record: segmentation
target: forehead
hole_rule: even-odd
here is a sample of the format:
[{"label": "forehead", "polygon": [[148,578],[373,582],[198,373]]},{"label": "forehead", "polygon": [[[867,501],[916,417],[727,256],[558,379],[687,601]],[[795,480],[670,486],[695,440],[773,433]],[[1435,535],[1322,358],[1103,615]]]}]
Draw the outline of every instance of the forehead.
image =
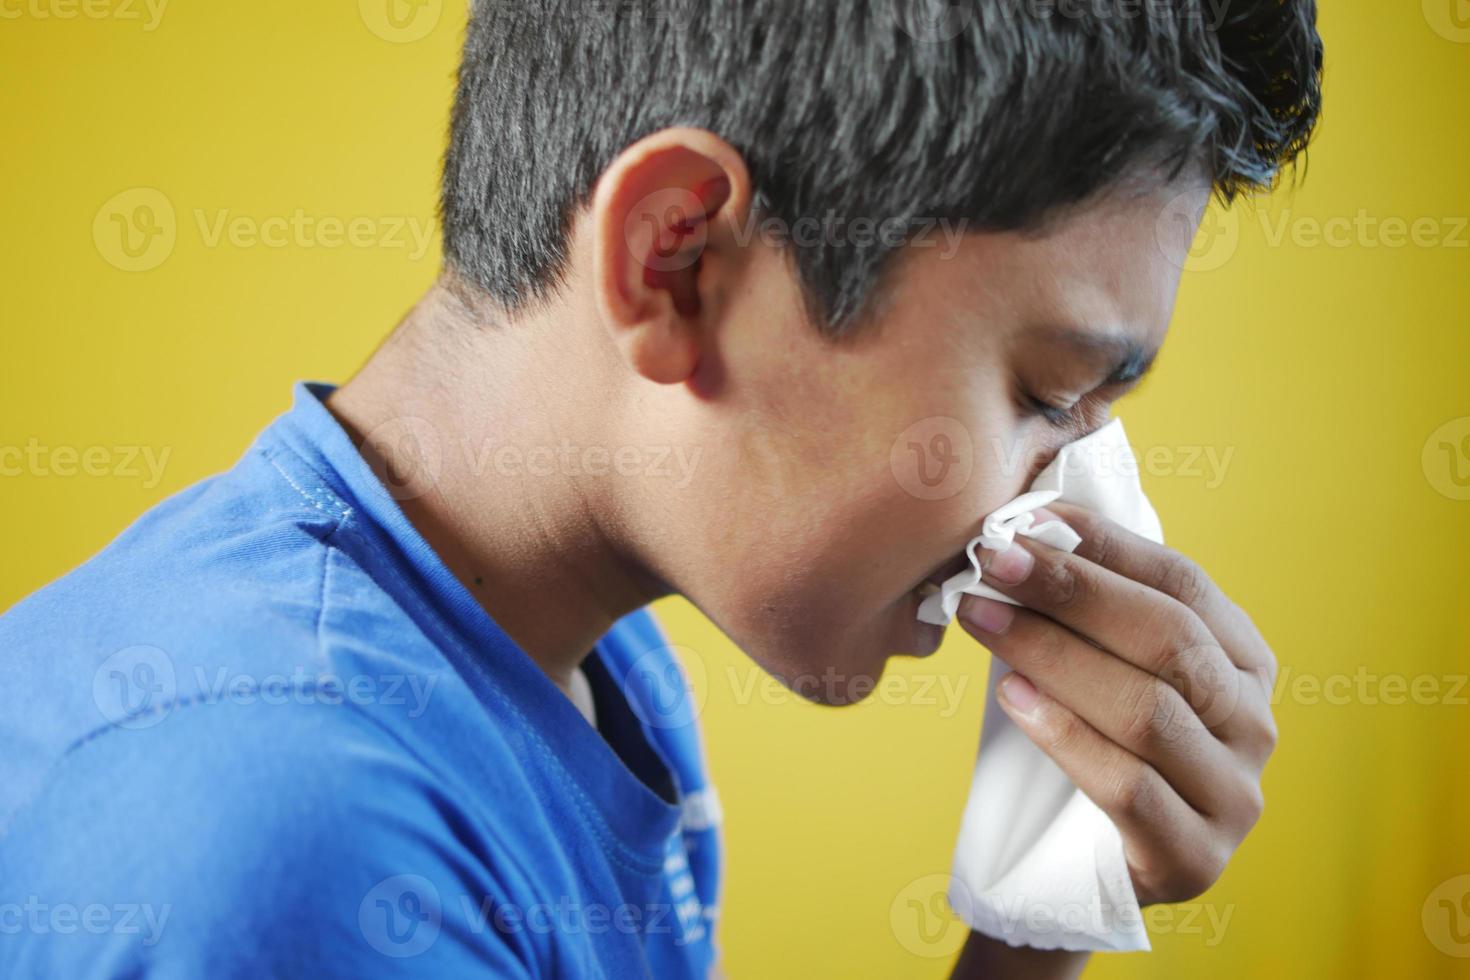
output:
[{"label": "forehead", "polygon": [[924,293],[946,297],[956,322],[986,320],[992,327],[1011,328],[1011,344],[1049,344],[1067,335],[1091,334],[1098,344],[1074,343],[1067,345],[1081,356],[1114,354],[1115,340],[1152,350],[1163,342],[1183,266],[1209,190],[1171,188],[1154,193],[1119,195],[1079,209],[1041,231],[969,233],[951,256],[910,254],[907,272]]}]

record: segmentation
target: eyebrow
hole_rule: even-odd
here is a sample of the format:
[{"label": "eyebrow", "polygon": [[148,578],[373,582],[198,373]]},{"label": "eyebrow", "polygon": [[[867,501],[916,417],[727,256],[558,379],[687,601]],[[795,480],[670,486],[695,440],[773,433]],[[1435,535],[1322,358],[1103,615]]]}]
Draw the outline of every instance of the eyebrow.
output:
[{"label": "eyebrow", "polygon": [[1130,337],[1069,327],[1051,327],[1046,330],[1047,339],[1065,344],[1081,351],[1108,369],[1104,383],[1116,385],[1130,384],[1139,380],[1153,367],[1159,349],[1146,347]]}]

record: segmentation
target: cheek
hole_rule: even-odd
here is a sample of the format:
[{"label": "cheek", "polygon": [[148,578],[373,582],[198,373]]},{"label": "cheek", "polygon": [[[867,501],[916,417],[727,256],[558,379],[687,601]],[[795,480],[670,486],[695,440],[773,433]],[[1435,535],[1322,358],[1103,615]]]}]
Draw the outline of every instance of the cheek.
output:
[{"label": "cheek", "polygon": [[919,567],[907,566],[910,575],[931,573],[935,564],[958,552],[978,530],[982,517],[1022,492],[1048,456],[1047,449],[1034,443],[1034,425],[1018,424],[1009,410],[995,409],[987,422],[974,422],[958,431],[909,440],[893,460],[893,481],[901,491],[888,504],[883,519],[895,554],[911,555]]},{"label": "cheek", "polygon": [[1023,492],[1055,455],[1060,446],[1076,437],[1041,421],[1023,419],[1021,423],[1004,432],[993,434],[977,452],[976,499],[984,505],[982,516]]},{"label": "cheek", "polygon": [[692,568],[685,582],[704,611],[747,652],[775,675],[789,677],[830,665],[857,672],[872,671],[873,648],[891,645],[892,621],[907,589],[902,578],[915,560],[902,552],[913,544],[906,538],[923,523],[913,511],[917,502],[896,486],[885,461],[862,470],[821,467],[806,473],[766,469],[761,479],[781,487],[780,493],[740,493],[730,498],[732,507],[712,516],[705,526],[713,538],[704,552],[712,558]]},{"label": "cheek", "polygon": [[1008,390],[999,382],[975,381],[977,370],[965,371],[966,383],[947,383],[937,369],[925,385],[890,377],[844,390],[815,368],[745,405],[717,445],[712,445],[688,500],[695,503],[677,543],[683,562],[675,581],[742,648],[775,675],[788,677],[830,665],[858,674],[880,670],[885,654],[913,650],[917,583],[962,549],[984,515],[1016,494],[1028,478],[1032,448],[1022,440],[1034,427],[1018,425]]},{"label": "cheek", "polygon": [[779,565],[766,570],[784,581],[783,592],[811,605],[811,615],[875,616],[901,599],[938,565],[955,556],[977,532],[983,516],[1022,492],[1055,452],[1051,431],[1034,424],[1019,424],[1007,404],[990,404],[982,411],[971,409],[964,424],[954,415],[927,414],[891,436],[852,439],[847,452],[833,452],[834,438],[802,451],[783,446],[770,457],[787,463],[762,470],[771,489],[764,506],[745,516],[747,529],[779,545],[766,557],[779,557]]},{"label": "cheek", "polygon": [[939,564],[954,555],[975,532],[987,502],[1006,492],[993,483],[990,470],[974,468],[966,481],[943,499],[927,499],[906,490],[885,458],[850,481],[826,480],[807,484],[807,493],[770,499],[767,507],[742,515],[741,560],[726,566],[722,592],[730,601],[728,612],[746,629],[803,636],[813,629],[829,637],[852,630],[872,632],[874,623],[907,606],[910,591]]}]

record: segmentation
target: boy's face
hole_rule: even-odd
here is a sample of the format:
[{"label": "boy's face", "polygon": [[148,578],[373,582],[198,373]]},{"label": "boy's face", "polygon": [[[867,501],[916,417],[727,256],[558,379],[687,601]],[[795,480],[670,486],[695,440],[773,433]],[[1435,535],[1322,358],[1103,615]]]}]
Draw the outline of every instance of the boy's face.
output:
[{"label": "boy's face", "polygon": [[679,411],[652,423],[699,455],[690,483],[662,499],[661,572],[763,667],[812,700],[842,704],[865,697],[893,654],[927,655],[937,649],[943,630],[916,620],[921,585],[950,575],[983,516],[1024,490],[1060,447],[1099,426],[1148,365],[1164,337],[1195,225],[1177,215],[1199,216],[1209,193],[1172,187],[1152,196],[1119,197],[1086,209],[1042,235],[970,234],[957,249],[911,247],[890,273],[876,316],[847,341],[828,342],[807,321],[794,275],[778,250],[756,246],[745,256],[744,287],[728,297],[706,354]]}]

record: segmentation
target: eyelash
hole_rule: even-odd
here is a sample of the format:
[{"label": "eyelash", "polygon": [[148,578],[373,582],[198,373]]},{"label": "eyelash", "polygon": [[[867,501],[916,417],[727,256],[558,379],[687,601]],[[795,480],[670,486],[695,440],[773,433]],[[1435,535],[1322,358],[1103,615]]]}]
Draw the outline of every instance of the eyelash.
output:
[{"label": "eyelash", "polygon": [[1047,402],[1029,393],[1024,393],[1027,413],[1034,416],[1040,416],[1051,426],[1058,429],[1065,428],[1074,421],[1075,414],[1081,403],[1079,402],[1067,407],[1060,407]]}]

